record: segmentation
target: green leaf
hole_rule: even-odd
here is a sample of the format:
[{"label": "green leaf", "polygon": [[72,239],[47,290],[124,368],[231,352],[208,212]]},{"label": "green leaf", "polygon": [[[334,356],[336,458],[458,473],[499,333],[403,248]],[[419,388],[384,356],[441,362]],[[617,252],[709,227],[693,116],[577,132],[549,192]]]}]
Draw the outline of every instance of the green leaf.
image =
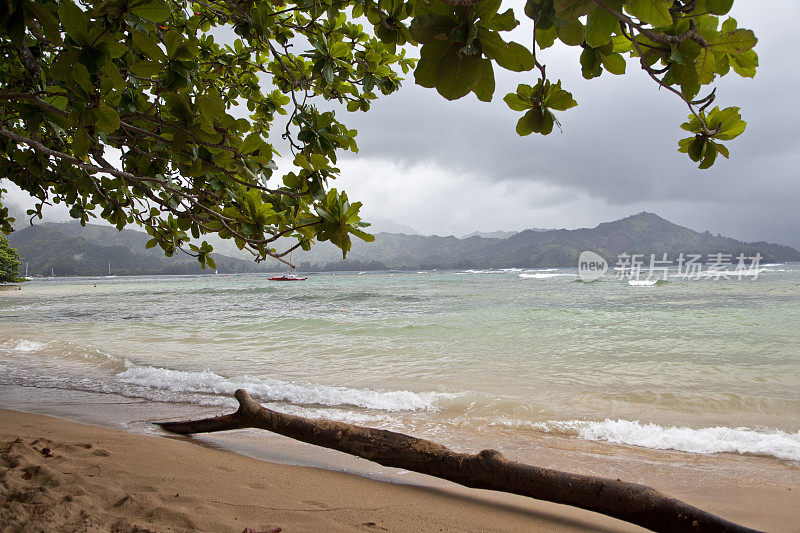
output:
[{"label": "green leaf", "polygon": [[550,86],[550,87],[546,92],[547,95],[544,101],[544,103],[548,108],[560,111],[565,111],[578,105],[571,93],[561,88],[561,83],[560,80],[555,84]]},{"label": "green leaf", "polygon": [[166,59],[166,55],[157,44],[147,35],[141,32],[135,30],[131,30],[132,38],[134,46],[138,48],[149,58],[154,61],[162,61]]},{"label": "green leaf", "polygon": [[527,48],[515,42],[507,43],[500,37],[499,33],[482,28],[478,28],[477,37],[480,43],[481,48],[486,57],[494,60],[502,67],[508,70],[516,72],[522,72],[531,70],[534,66],[533,56]]},{"label": "green leaf", "polygon": [[672,16],[669,11],[669,7],[672,3],[671,0],[631,0],[628,5],[628,9],[630,13],[644,23],[650,24],[655,27],[664,27],[672,24]]},{"label": "green leaf", "polygon": [[346,43],[342,42],[336,42],[331,45],[329,52],[332,57],[343,58],[347,57],[350,52],[350,47]]},{"label": "green leaf", "polygon": [[716,57],[709,47],[701,50],[699,57],[698,56],[695,64],[699,82],[704,85],[710,84],[716,76]]},{"label": "green leaf", "polygon": [[132,13],[144,19],[154,22],[162,22],[168,19],[170,15],[170,7],[168,3],[163,0],[135,0],[130,4],[129,11]]},{"label": "green leaf", "polygon": [[709,45],[714,47],[715,51],[731,54],[742,54],[752,49],[757,44],[758,40],[755,36],[752,30],[742,29],[737,29],[723,34],[709,42]]},{"label": "green leaf", "polygon": [[366,242],[374,242],[375,238],[374,236],[356,228],[350,227],[348,231]]},{"label": "green leaf", "polygon": [[428,14],[422,16],[416,17],[412,22],[409,29],[413,39],[421,44],[426,44],[438,40],[443,41],[449,39],[449,35],[457,25],[457,22],[448,16],[432,14]]},{"label": "green leaf", "polygon": [[481,58],[477,55],[466,55],[459,53],[455,46],[451,46],[448,53],[441,58],[437,67],[437,91],[444,97],[449,100],[459,99],[473,90],[479,80],[481,68]]},{"label": "green leaf", "polygon": [[584,49],[580,56],[580,61],[583,77],[589,79],[602,75],[602,66],[599,53],[593,49],[589,48],[588,49]]},{"label": "green leaf", "polygon": [[71,145],[72,150],[78,158],[83,158],[87,153],[91,142],[87,132],[84,128],[78,128],[73,137]]},{"label": "green leaf", "polygon": [[523,136],[529,135],[541,127],[542,118],[541,109],[531,109],[520,118],[516,126],[516,131],[518,135]]},{"label": "green leaf", "polygon": [[542,30],[537,27],[535,35],[536,44],[542,49],[546,49],[552,46],[557,38],[557,33],[555,27],[552,27],[546,30]]},{"label": "green leaf", "polygon": [[510,31],[517,27],[520,23],[516,20],[513,9],[508,9],[507,11],[499,15],[494,16],[491,20],[483,22],[481,25],[490,29],[500,31]]},{"label": "green leaf", "polygon": [[252,153],[260,149],[264,144],[262,139],[260,135],[256,133],[250,133],[245,139],[242,144],[239,148],[239,152],[244,155]]},{"label": "green leaf", "polygon": [[482,59],[480,63],[481,64],[480,73],[480,77],[473,90],[480,101],[491,102],[495,89],[495,80],[492,62],[487,59]]},{"label": "green leaf", "polygon": [[731,9],[733,5],[734,0],[706,0],[706,9],[711,13],[715,15],[724,15],[728,13]]},{"label": "green leaf", "polygon": [[527,136],[534,132],[544,135],[548,135],[552,132],[554,124],[554,117],[549,111],[540,107],[535,107],[527,112],[518,122],[516,128],[517,133],[521,136]]},{"label": "green leaf", "polygon": [[712,142],[713,145],[719,154],[728,159],[730,155],[728,150],[727,147],[719,143],[716,143]]},{"label": "green leaf", "polygon": [[509,93],[502,99],[507,103],[508,107],[515,111],[524,111],[533,108],[533,103],[522,99],[515,93]]},{"label": "green leaf", "polygon": [[89,44],[88,31],[88,15],[71,1],[73,0],[63,0],[58,8],[59,18],[66,34],[78,43],[83,45]]},{"label": "green leaf", "polygon": [[82,64],[78,63],[72,66],[70,73],[72,78],[78,86],[84,90],[87,95],[92,93],[94,88],[91,82],[87,68]]},{"label": "green leaf", "polygon": [[757,53],[753,50],[741,54],[726,56],[729,57],[731,66],[737,74],[743,77],[753,78],[756,74],[759,61]]},{"label": "green leaf", "polygon": [[[615,16],[604,9],[599,8],[594,10],[588,15],[585,36],[585,40],[590,47],[595,48],[602,46],[611,41],[612,34],[619,29],[619,21]],[[608,2],[610,8],[620,10],[621,8],[621,2],[616,2],[617,6],[612,2]]]},{"label": "green leaf", "polygon": [[716,159],[717,153],[716,147],[714,143],[708,142],[706,147],[705,154],[702,161],[699,166],[700,169],[707,169],[711,167],[714,163]]},{"label": "green leaf", "polygon": [[710,130],[720,130],[714,136],[715,139],[724,140],[731,140],[739,136],[745,131],[747,123],[741,119],[740,109],[737,107],[731,107],[721,110],[716,106],[709,114],[707,120]]},{"label": "green leaf", "polygon": [[617,75],[621,75],[625,73],[626,69],[626,62],[623,56],[617,53],[612,53],[607,55],[601,55],[601,64],[611,73]]},{"label": "green leaf", "polygon": [[159,63],[146,60],[141,60],[130,65],[129,70],[134,74],[141,77],[148,78],[159,75],[163,70],[163,66]]},{"label": "green leaf", "polygon": [[670,70],[670,74],[673,74],[678,81],[679,81],[682,95],[688,100],[693,100],[699,92],[700,88],[700,83],[697,70],[694,64],[685,65],[673,64]]},{"label": "green leaf", "polygon": [[95,110],[96,120],[96,126],[103,131],[110,133],[116,131],[120,125],[120,118],[118,114],[115,110],[104,104],[102,104]]},{"label": "green leaf", "polygon": [[474,15],[475,19],[481,19],[490,20],[496,16],[501,5],[502,1],[500,0],[483,0],[474,6]]},{"label": "green leaf", "polygon": [[591,0],[553,0],[552,4],[558,18],[566,20],[586,15],[596,8],[596,4]]},{"label": "green leaf", "polygon": [[581,45],[584,40],[585,28],[579,19],[570,19],[564,26],[556,26],[556,32],[559,39],[564,43],[571,46]]},{"label": "green leaf", "polygon": [[708,143],[708,139],[703,136],[696,136],[688,146],[688,154],[692,161],[699,162],[705,155]]},{"label": "green leaf", "polygon": [[46,37],[52,42],[57,44],[61,44],[62,40],[60,32],[60,27],[59,22],[53,14],[43,5],[38,2],[31,2],[28,4],[33,11],[37,19],[42,26]]}]

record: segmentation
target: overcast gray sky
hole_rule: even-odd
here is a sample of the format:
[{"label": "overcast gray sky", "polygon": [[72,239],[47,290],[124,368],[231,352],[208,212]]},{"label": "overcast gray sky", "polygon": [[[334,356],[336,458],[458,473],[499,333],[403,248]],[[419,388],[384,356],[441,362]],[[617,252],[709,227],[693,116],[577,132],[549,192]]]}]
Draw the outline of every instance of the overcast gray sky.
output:
[{"label": "overcast gray sky", "polygon": [[[732,13],[742,26],[756,30],[761,67],[755,79],[743,79],[732,73],[718,81],[717,106],[739,105],[749,128],[743,136],[729,144],[732,160],[718,159],[712,170],[702,171],[676,149],[688,111],[678,98],[660,89],[630,60],[626,76],[605,75],[590,81],[581,78],[577,49],[557,46],[540,54],[552,79],[560,78],[577,99],[580,106],[559,114],[565,131],[547,136],[517,137],[514,128],[520,114],[508,109],[501,97],[521,83],[535,83],[535,73],[511,73],[495,67],[497,86],[494,102],[482,103],[472,95],[449,103],[432,90],[415,86],[412,74],[398,93],[380,99],[368,113],[337,112],[344,124],[358,129],[359,154],[339,158],[342,176],[334,186],[347,190],[351,199],[363,201],[365,218],[389,219],[426,233],[462,235],[473,231],[519,230],[531,227],[577,228],[594,225],[645,210],[654,212],[678,224],[748,240],[769,240],[800,246],[800,135],[797,130],[800,117],[795,101],[800,75],[793,43],[800,6],[792,0],[771,0],[767,10],[762,2],[738,0]],[[530,21],[524,18],[515,38],[526,43],[530,38]],[[514,8],[519,2],[504,2]]]}]

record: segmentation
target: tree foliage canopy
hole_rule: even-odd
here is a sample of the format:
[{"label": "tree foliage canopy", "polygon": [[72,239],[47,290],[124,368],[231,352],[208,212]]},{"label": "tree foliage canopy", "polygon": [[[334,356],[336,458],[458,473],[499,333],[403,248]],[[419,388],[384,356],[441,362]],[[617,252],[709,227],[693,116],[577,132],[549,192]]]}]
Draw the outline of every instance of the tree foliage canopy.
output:
[{"label": "tree foliage canopy", "polygon": [[[495,96],[495,68],[521,73],[519,87],[503,98],[510,108],[521,113],[516,129],[520,135],[549,134],[559,122],[558,114],[578,104],[559,80],[551,80],[536,53],[558,42],[581,48],[579,67],[585,78],[625,74],[630,56],[659,84],[686,102],[691,114],[682,127],[691,134],[678,147],[703,168],[710,168],[718,154],[729,157],[723,142],[742,134],[745,127],[737,107],[709,109],[717,93],[700,93],[731,70],[746,78],[756,75],[755,35],[728,16],[734,0],[528,0],[523,9],[501,9],[501,0],[0,0],[0,173],[38,200],[32,218],[49,202],[67,204],[72,216],[85,222],[96,213],[119,228],[138,223],[152,236],[148,246],[161,246],[168,256],[182,249],[213,265],[209,243],[196,244],[202,235],[216,233],[251,251],[257,260],[282,257],[296,247],[308,248],[313,240],[329,240],[347,252],[351,235],[370,240],[359,217],[360,202],[350,203],[345,193],[329,186],[338,173],[336,157],[344,151],[357,152],[356,132],[339,121],[334,110],[368,111],[373,100],[398,90],[402,77],[412,71],[417,84],[434,89],[449,101],[473,94],[487,103]],[[522,23],[532,27],[531,42],[517,43],[503,36]],[[293,168],[278,176],[275,160],[281,156],[293,162]],[[294,237],[293,246],[280,252],[273,246],[280,237]],[[0,205],[0,223],[10,232],[7,213]],[[407,51],[418,46],[418,62]]]},{"label": "tree foliage canopy", "polygon": [[23,281],[19,274],[21,264],[21,260],[16,250],[11,247],[5,236],[0,235],[0,282],[16,282]]}]

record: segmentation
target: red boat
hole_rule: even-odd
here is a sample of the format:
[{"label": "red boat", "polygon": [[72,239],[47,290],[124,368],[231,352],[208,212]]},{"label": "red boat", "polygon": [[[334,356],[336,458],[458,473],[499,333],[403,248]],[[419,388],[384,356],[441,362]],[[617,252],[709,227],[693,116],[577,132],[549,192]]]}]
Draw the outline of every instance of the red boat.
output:
[{"label": "red boat", "polygon": [[268,280],[271,281],[303,281],[307,279],[306,277],[303,277],[292,274],[287,274],[285,275],[269,277]]}]

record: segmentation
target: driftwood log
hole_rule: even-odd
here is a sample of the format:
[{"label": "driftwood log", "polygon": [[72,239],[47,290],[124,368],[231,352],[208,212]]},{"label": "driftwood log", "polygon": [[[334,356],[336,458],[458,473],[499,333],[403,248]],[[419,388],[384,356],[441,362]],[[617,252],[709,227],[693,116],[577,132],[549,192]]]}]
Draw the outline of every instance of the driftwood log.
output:
[{"label": "driftwood log", "polygon": [[313,420],[274,411],[261,406],[240,388],[234,394],[240,405],[235,413],[201,420],[156,423],[165,430],[181,434],[191,434],[247,428],[260,428],[308,443],[333,449],[373,461],[385,466],[409,470],[448,480],[468,487],[506,492],[577,507],[606,515],[656,531],[671,532],[751,532],[755,530],[731,522],[663,494],[647,486],[610,479],[564,472],[507,460],[499,451],[485,450],[477,454],[457,453],[437,443],[399,433],[327,420]]}]

